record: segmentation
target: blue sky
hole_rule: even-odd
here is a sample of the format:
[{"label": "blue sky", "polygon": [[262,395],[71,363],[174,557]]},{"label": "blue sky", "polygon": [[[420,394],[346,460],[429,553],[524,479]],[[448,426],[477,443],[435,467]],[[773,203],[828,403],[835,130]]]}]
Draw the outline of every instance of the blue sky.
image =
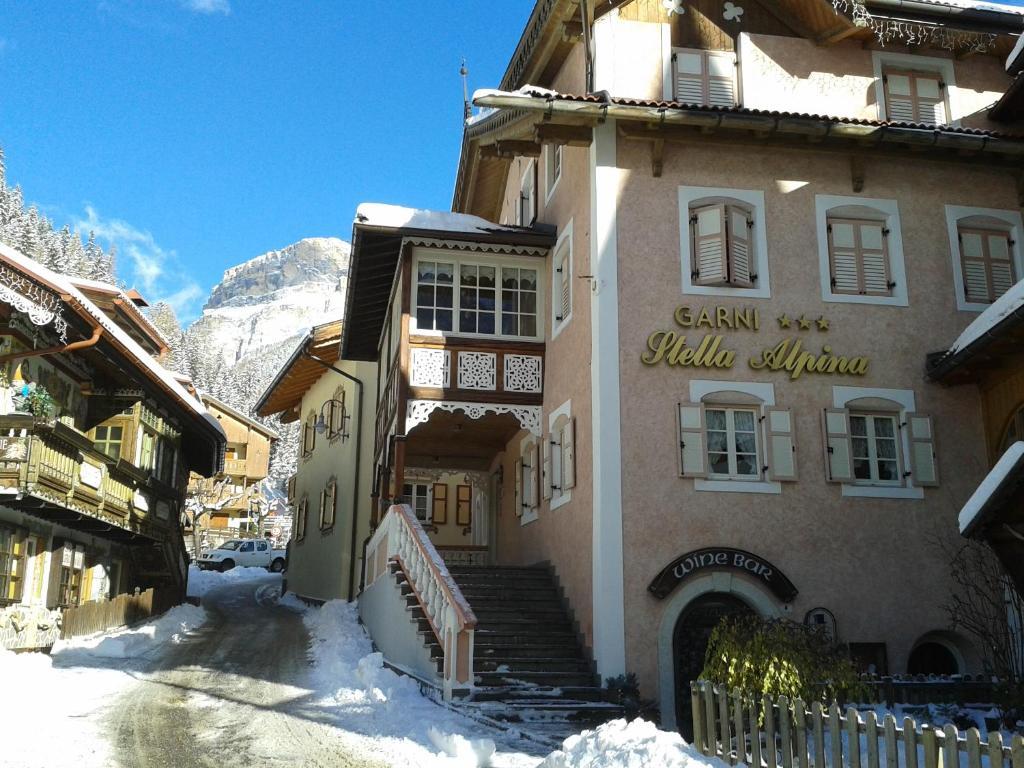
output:
[{"label": "blue sky", "polygon": [[118,244],[120,275],[153,299],[170,298],[184,318],[194,317],[224,268],[308,236],[350,236],[355,205],[364,200],[448,209],[461,139],[461,56],[468,58],[471,88],[496,86],[532,7],[532,0],[361,3],[339,0],[10,0],[0,5],[0,142],[6,153],[8,183],[21,183],[26,195],[59,226],[68,221]]}]

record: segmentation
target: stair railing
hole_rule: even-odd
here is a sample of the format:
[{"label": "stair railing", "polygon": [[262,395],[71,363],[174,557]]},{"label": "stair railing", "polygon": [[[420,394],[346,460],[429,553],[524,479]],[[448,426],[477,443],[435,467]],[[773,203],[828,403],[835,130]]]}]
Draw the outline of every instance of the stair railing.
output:
[{"label": "stair railing", "polygon": [[424,529],[408,505],[392,505],[369,542],[364,563],[366,586],[387,572],[388,563],[395,563],[402,569],[442,649],[443,657],[443,689],[445,699],[451,699],[453,689],[467,689],[473,686],[474,631],[478,620]]}]

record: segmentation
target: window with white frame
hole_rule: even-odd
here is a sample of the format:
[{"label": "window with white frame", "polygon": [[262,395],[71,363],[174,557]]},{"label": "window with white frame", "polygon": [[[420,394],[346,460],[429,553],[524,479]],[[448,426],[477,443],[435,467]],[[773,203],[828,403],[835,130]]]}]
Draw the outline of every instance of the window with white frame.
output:
[{"label": "window with white frame", "polygon": [[770,384],[691,381],[691,396],[701,396],[699,401],[678,404],[678,454],[680,476],[698,478],[697,490],[731,490],[779,493],[778,482],[796,481],[797,475],[795,432],[791,410],[775,407],[773,389]]},{"label": "window with white frame", "polygon": [[536,176],[536,164],[530,160],[521,179],[520,192],[518,198],[516,212],[516,224],[520,226],[530,226],[534,223],[537,213]]},{"label": "window with white frame", "polygon": [[572,226],[571,221],[561,235],[556,245],[552,259],[552,291],[552,337],[556,336],[569,321],[572,315],[573,272],[572,249]]},{"label": "window with white frame", "polygon": [[502,336],[535,340],[542,332],[542,314],[539,309],[541,300],[538,268],[518,263],[483,263],[466,260],[432,260],[417,260],[414,269],[416,277],[413,332],[433,331],[485,336]]},{"label": "window with white frame", "polygon": [[952,260],[954,287],[958,309],[968,311],[983,311],[1024,276],[1019,240],[1023,222],[1020,211],[946,205],[945,208]]},{"label": "window with white frame", "polygon": [[521,525],[536,519],[538,515],[541,496],[541,451],[536,438],[531,435],[523,439],[520,444],[520,454],[515,463],[515,515],[520,518]]},{"label": "window with white frame", "polygon": [[430,503],[430,485],[424,482],[412,482],[404,484],[402,503],[409,505],[414,512],[417,518],[421,521],[429,521]]},{"label": "window with white frame", "polygon": [[758,277],[754,264],[751,231],[755,225],[752,208],[738,200],[691,205],[689,212],[691,239],[691,274],[694,284],[705,286],[730,286],[742,288],[752,288]]},{"label": "window with white frame", "polygon": [[737,296],[756,298],[770,298],[770,288],[765,221],[765,203],[763,191],[679,186],[681,264],[682,268],[682,293],[687,294]]},{"label": "window with white frame", "polygon": [[922,493],[919,489],[938,485],[938,465],[935,450],[934,426],[931,416],[915,411],[914,394],[908,390],[876,390],[868,388],[834,387],[836,407],[825,409],[822,415],[823,447],[825,452],[826,478],[829,482],[843,484],[844,495],[867,495],[909,498],[920,498]]},{"label": "window with white frame", "polygon": [[550,197],[560,179],[563,159],[563,145],[557,144],[549,144],[545,146],[545,172],[546,200]]},{"label": "window with white frame", "polygon": [[543,499],[549,501],[551,509],[556,509],[571,500],[571,492],[576,483],[576,460],[575,455],[576,433],[576,420],[571,414],[571,401],[568,401],[549,415],[549,433],[543,437],[541,455],[542,465],[540,482]]},{"label": "window with white frame", "polygon": [[896,201],[842,196],[819,195],[815,198],[822,291],[822,296],[826,301],[907,306],[908,300],[899,215]]},{"label": "window with white frame", "polygon": [[885,97],[885,106],[884,119],[891,121],[942,125],[949,122],[949,112],[946,100],[946,85],[940,72],[929,70],[916,70],[884,65],[882,72],[882,81]]},{"label": "window with white frame", "polygon": [[737,60],[735,52],[691,49],[675,49],[672,55],[674,91],[674,100],[688,104],[733,107],[738,103],[737,86]]}]

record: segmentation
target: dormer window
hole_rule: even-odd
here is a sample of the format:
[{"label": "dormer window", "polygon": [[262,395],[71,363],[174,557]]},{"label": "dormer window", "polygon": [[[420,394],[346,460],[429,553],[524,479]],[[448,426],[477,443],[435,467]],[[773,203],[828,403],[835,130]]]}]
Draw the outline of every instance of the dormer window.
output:
[{"label": "dormer window", "polygon": [[918,123],[940,125],[950,122],[949,113],[946,97],[946,84],[941,74],[936,71],[907,69],[886,67],[882,69],[882,82],[885,101],[883,119],[896,122]]},{"label": "dormer window", "polygon": [[695,205],[690,208],[690,223],[693,284],[705,286],[730,286],[744,288],[752,288],[758,278],[752,267],[756,262],[753,253],[751,232],[754,226],[754,215],[750,207],[737,201]]},{"label": "dormer window", "polygon": [[673,54],[674,97],[676,101],[688,104],[727,107],[737,106],[737,63],[736,54],[731,51],[714,51],[691,49],[676,49]]}]

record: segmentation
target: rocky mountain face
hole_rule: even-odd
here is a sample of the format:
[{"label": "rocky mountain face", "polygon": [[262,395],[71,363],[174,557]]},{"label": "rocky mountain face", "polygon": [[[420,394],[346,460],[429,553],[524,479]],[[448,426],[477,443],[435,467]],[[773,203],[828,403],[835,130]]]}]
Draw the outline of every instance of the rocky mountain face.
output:
[{"label": "rocky mountain face", "polygon": [[[222,281],[214,287],[201,315],[182,335],[183,366],[199,387],[247,414],[310,327],[342,317],[351,246],[338,238],[308,238],[276,251],[271,251],[225,271]],[[269,424],[282,434],[272,456],[271,478],[281,483],[295,471],[298,432],[296,425],[280,425],[275,418]]]}]

